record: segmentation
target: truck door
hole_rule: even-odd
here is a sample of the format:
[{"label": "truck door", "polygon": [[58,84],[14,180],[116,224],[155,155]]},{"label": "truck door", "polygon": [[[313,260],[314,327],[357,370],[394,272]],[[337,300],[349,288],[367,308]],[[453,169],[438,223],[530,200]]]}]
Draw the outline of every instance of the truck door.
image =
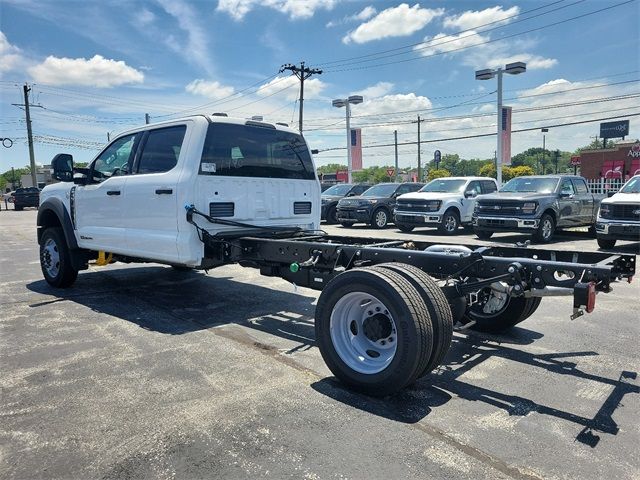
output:
[{"label": "truck door", "polygon": [[126,239],[129,255],[178,263],[177,229],[178,217],[177,190],[181,171],[178,167],[185,153],[181,151],[187,128],[185,124],[149,130],[145,132],[135,157],[132,175],[128,177],[123,199],[125,213],[123,221],[126,231]]},{"label": "truck door", "polygon": [[133,157],[141,134],[133,134],[116,139],[94,160],[90,166],[86,185],[78,185],[73,189],[72,206],[72,214],[79,237],[79,246],[95,250],[102,250],[117,253],[126,253],[126,245],[123,222],[124,200],[124,190]]},{"label": "truck door", "polygon": [[578,222],[582,225],[588,225],[594,222],[595,217],[594,210],[594,200],[592,194],[590,193],[584,180],[577,178],[572,179],[575,190],[575,197],[580,204],[580,208]]},{"label": "truck door", "polygon": [[[463,196],[461,203],[461,222],[466,223],[471,222],[472,216],[474,209],[477,196],[482,194],[482,189],[480,181],[470,181],[464,189]],[[475,195],[467,197],[467,192],[475,192]]]},{"label": "truck door", "polygon": [[559,226],[566,226],[568,227],[578,225],[580,217],[580,202],[576,196],[574,185],[569,178],[561,179],[560,186],[560,194],[558,199],[560,215],[557,224]]}]

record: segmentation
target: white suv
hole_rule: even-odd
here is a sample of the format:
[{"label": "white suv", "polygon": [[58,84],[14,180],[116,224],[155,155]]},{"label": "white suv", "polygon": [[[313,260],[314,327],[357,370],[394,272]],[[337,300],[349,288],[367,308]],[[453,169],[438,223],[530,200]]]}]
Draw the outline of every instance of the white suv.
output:
[{"label": "white suv", "polygon": [[619,192],[601,202],[595,226],[598,244],[602,248],[613,248],[617,240],[623,240],[640,241],[640,175],[636,175],[626,182]]},{"label": "white suv", "polygon": [[486,177],[446,177],[433,180],[417,192],[398,196],[394,217],[395,224],[401,231],[406,232],[412,231],[415,227],[426,226],[435,226],[443,233],[449,235],[455,234],[460,226],[470,227],[477,197],[481,195],[496,192],[498,187],[495,179]]}]

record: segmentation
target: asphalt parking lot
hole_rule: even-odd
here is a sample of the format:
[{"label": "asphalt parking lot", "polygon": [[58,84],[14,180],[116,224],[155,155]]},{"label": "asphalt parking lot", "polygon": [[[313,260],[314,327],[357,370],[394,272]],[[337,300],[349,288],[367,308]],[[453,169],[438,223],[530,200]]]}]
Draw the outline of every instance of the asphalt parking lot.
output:
[{"label": "asphalt parking lot", "polygon": [[[342,479],[403,478],[534,479],[543,478],[634,479],[640,478],[640,359],[638,355],[640,283],[616,284],[612,293],[598,296],[595,313],[570,321],[571,299],[566,297],[545,298],[535,315],[507,335],[457,334],[441,369],[394,397],[376,400],[346,390],[333,380],[314,344],[313,315],[318,293],[235,265],[205,272],[180,272],[157,264],[90,267],[70,290],[53,290],[45,283],[39,269],[34,210],[18,211],[0,211],[0,301],[0,479],[66,478],[269,478]],[[381,232],[362,228],[325,227],[329,233],[481,244],[473,235],[441,238],[428,230],[403,235],[392,227]],[[583,233],[572,233],[543,248],[582,250],[597,250],[596,242]],[[515,242],[527,238],[502,233],[492,240]],[[619,251],[635,253],[639,244],[620,243]]]}]

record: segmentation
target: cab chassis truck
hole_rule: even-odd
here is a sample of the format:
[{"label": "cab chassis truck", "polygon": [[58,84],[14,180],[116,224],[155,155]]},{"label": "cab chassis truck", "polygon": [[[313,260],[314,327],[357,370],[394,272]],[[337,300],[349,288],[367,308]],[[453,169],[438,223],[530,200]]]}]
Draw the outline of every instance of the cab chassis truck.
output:
[{"label": "cab chassis truck", "polygon": [[[44,188],[37,221],[41,268],[46,281],[54,287],[70,287],[92,258],[102,265],[111,261],[164,263],[179,268],[209,269],[230,263],[259,269],[262,275],[282,278],[295,284],[321,291],[315,313],[316,341],[324,361],[335,376],[350,387],[374,396],[388,396],[438,368],[450,347],[454,326],[496,332],[507,330],[535,313],[543,296],[573,296],[573,318],[594,310],[596,293],[611,291],[611,283],[625,279],[630,282],[635,272],[635,255],[543,250],[512,246],[447,245],[416,241],[329,236],[319,230],[320,189],[308,148],[298,132],[275,125],[205,116],[198,116],[140,128],[120,135],[85,169],[74,168],[71,155],[59,154],[52,161],[53,175],[63,182]],[[242,208],[263,207],[269,197],[281,208],[270,218],[238,214]],[[264,151],[253,161],[250,151],[269,145],[270,164],[261,164]],[[124,235],[124,239],[100,244],[100,237]],[[176,246],[183,252],[196,252],[190,257],[177,257]],[[116,203],[131,197],[128,210]],[[161,228],[170,228],[176,233],[166,234]],[[265,178],[268,167],[274,176]]]}]

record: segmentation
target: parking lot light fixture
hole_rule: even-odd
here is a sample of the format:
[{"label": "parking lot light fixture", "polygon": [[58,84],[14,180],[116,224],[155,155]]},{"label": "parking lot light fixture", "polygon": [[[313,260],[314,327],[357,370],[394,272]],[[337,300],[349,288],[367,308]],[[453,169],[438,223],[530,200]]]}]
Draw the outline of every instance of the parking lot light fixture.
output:
[{"label": "parking lot light fixture", "polygon": [[475,75],[476,80],[488,80],[497,77],[497,148],[496,153],[497,159],[496,163],[497,181],[500,186],[502,185],[502,159],[503,155],[502,122],[502,79],[503,73],[515,75],[526,72],[526,62],[515,62],[507,64],[504,68],[476,70]]},{"label": "parking lot light fixture", "polygon": [[351,147],[350,118],[350,104],[359,104],[363,102],[363,97],[360,95],[352,95],[347,98],[343,99],[334,99],[331,105],[337,108],[345,107],[346,117],[347,150],[348,170],[348,183],[352,183],[352,168]]}]

